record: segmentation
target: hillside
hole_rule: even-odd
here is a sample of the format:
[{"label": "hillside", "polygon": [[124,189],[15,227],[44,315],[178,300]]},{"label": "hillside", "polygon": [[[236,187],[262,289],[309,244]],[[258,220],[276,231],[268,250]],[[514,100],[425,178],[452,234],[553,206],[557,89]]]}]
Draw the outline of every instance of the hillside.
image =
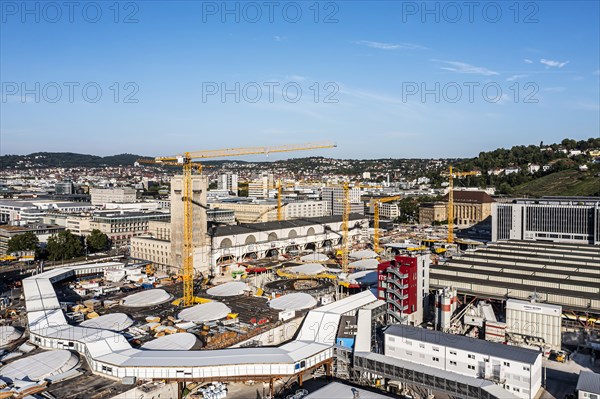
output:
[{"label": "hillside", "polygon": [[7,169],[43,168],[62,167],[66,168],[79,167],[95,167],[112,166],[114,167],[132,165],[140,156],[132,154],[122,154],[102,157],[93,155],[64,152],[39,152],[26,155],[6,155],[0,156],[0,169]]},{"label": "hillside", "polygon": [[581,172],[577,170],[562,170],[564,171],[555,172],[515,187],[513,193],[514,195],[531,197],[552,196],[600,196],[600,178],[590,171],[585,172]]}]

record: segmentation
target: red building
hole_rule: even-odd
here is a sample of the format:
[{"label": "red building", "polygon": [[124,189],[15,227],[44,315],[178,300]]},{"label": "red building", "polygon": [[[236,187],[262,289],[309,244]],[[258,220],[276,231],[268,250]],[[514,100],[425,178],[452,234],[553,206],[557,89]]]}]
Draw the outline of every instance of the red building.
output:
[{"label": "red building", "polygon": [[[399,324],[403,319],[412,324],[420,324],[422,321],[423,309],[423,300],[419,286],[419,276],[421,272],[419,269],[420,256],[396,256],[394,260],[383,262],[378,265],[378,295],[379,299],[385,300],[388,316],[394,319]],[[389,319],[390,323],[395,321]]]}]

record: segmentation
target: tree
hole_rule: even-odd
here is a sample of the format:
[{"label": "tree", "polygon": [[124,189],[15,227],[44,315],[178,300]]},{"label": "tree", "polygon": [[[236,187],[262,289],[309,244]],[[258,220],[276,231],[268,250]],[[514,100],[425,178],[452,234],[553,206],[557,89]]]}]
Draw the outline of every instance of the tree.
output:
[{"label": "tree", "polygon": [[81,237],[74,235],[69,230],[65,230],[51,236],[48,240],[47,246],[48,258],[53,261],[74,258],[82,255],[84,250]]},{"label": "tree", "polygon": [[97,229],[95,229],[91,231],[91,233],[86,239],[87,247],[88,251],[92,253],[102,251],[109,249],[109,241],[108,236]]},{"label": "tree", "polygon": [[11,238],[8,242],[7,252],[10,253],[22,251],[28,251],[35,250],[39,244],[39,240],[37,236],[32,232],[27,232],[22,234],[18,234]]}]

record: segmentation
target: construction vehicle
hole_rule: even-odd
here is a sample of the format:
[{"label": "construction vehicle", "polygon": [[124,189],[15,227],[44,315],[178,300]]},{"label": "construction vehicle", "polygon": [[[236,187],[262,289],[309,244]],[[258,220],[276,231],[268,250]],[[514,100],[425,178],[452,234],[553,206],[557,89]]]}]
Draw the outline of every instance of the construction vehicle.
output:
[{"label": "construction vehicle", "polygon": [[447,214],[448,226],[448,230],[447,243],[454,243],[454,200],[453,192],[454,182],[454,178],[456,178],[481,174],[477,171],[461,172],[453,172],[453,167],[450,165],[448,177],[449,179],[448,203]]},{"label": "construction vehicle", "polygon": [[145,268],[145,272],[148,277],[152,277],[156,273],[156,269],[154,265],[152,263],[148,263]]},{"label": "construction vehicle", "polygon": [[557,351],[551,351],[550,355],[550,359],[561,363],[565,363],[567,359],[567,356],[565,352],[561,350]]},{"label": "construction vehicle", "polygon": [[402,196],[392,196],[388,197],[380,198],[370,200],[370,205],[374,206],[374,227],[373,244],[373,248],[374,252],[378,253],[380,252],[379,241],[379,227],[380,217],[379,212],[380,204],[394,201],[398,200],[402,198]]},{"label": "construction vehicle", "polygon": [[297,145],[286,145],[267,147],[234,148],[188,152],[173,156],[157,157],[153,160],[143,159],[137,162],[144,163],[151,163],[162,165],[183,167],[183,182],[182,199],[184,203],[183,240],[182,256],[183,260],[183,307],[194,305],[194,292],[193,281],[194,277],[192,224],[193,220],[192,193],[192,176],[194,168],[202,174],[202,164],[193,160],[229,157],[248,155],[254,155],[311,150],[337,147],[332,143],[310,143]]}]

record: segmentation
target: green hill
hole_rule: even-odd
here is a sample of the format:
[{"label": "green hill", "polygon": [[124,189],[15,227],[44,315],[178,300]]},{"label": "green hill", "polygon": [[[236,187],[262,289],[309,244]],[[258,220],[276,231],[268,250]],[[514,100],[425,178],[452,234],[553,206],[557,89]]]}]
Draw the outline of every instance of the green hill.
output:
[{"label": "green hill", "polygon": [[534,197],[549,196],[600,196],[600,177],[597,176],[598,171],[589,171],[583,172],[576,170],[564,170],[543,176],[539,178],[514,187],[513,195]]}]

